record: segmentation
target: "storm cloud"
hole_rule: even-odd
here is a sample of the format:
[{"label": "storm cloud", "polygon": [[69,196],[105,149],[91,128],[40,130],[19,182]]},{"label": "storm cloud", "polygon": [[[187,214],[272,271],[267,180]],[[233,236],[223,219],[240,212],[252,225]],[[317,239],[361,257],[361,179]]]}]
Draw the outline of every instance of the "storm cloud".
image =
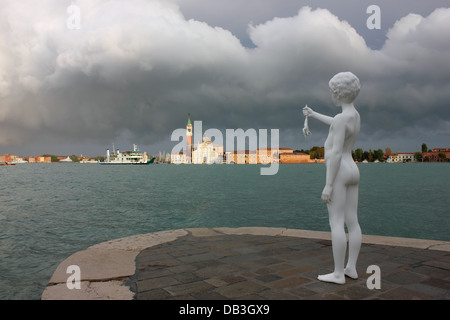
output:
[{"label": "storm cloud", "polygon": [[[356,103],[362,117],[361,143],[369,145],[407,138],[413,132],[415,139],[450,136],[450,73],[449,8],[436,9],[428,16],[409,14],[398,20],[386,34],[387,40],[379,50],[371,49],[355,28],[326,9],[302,8],[288,17],[270,19],[260,24],[249,23],[248,36],[253,45],[245,46],[230,30],[185,17],[177,4],[170,1],[144,0],[110,1],[82,0],[73,2],[81,11],[81,28],[73,30],[67,27],[69,1],[3,1],[0,16],[0,148],[46,140],[63,144],[90,142],[107,145],[115,139],[126,136],[132,141],[148,146],[166,141],[173,130],[184,126],[189,112],[197,120],[202,120],[204,128],[278,128],[282,130],[281,145],[293,143],[300,138],[303,120],[300,110],[306,103],[319,112],[335,114],[338,110],[332,105],[328,89],[328,80],[338,71],[352,71],[361,79],[362,89]],[[327,130],[321,124],[310,123],[313,136],[308,143],[320,145]],[[303,145],[286,145],[297,149]]]}]

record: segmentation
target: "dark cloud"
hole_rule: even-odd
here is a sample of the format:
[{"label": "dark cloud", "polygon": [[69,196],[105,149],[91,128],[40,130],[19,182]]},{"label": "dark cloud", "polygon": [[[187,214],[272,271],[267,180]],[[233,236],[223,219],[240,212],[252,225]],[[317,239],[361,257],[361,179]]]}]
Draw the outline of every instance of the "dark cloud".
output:
[{"label": "dark cloud", "polygon": [[[301,139],[302,116],[300,110],[307,103],[318,111],[330,114],[338,112],[331,102],[327,81],[337,72],[351,70],[360,77],[363,86],[357,104],[363,119],[363,127],[360,141],[367,145],[404,139],[409,132],[421,132],[425,138],[449,133],[450,115],[446,103],[449,99],[450,67],[447,63],[450,47],[444,40],[449,27],[450,9],[437,9],[427,16],[410,14],[397,21],[386,34],[387,40],[379,50],[371,49],[353,25],[329,10],[304,7],[290,11],[298,2],[287,2],[279,11],[274,1],[258,1],[263,13],[246,28],[253,47],[246,47],[238,37],[221,25],[189,18],[171,1],[75,1],[82,11],[81,30],[71,30],[66,27],[68,1],[8,2],[0,14],[0,147],[9,147],[41,141],[78,145],[82,143],[108,145],[113,141],[130,140],[146,146],[169,144],[172,130],[185,126],[187,113],[191,113],[194,120],[203,120],[203,128],[281,128],[281,142],[295,148],[309,147],[313,144],[322,145],[327,128],[311,122],[313,137],[305,141]],[[247,12],[257,4],[251,1],[239,17],[243,22]],[[230,21],[234,18],[224,10],[221,14]],[[193,1],[191,9],[205,2]],[[359,4],[346,11],[359,10]]]}]

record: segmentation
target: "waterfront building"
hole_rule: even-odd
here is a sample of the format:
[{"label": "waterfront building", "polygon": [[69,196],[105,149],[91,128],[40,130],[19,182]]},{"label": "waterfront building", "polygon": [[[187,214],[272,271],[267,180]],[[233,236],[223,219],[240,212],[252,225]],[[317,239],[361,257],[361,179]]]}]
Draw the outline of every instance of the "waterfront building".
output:
[{"label": "waterfront building", "polygon": [[249,150],[239,150],[241,151],[236,151],[234,152],[235,158],[235,163],[238,164],[245,164],[246,162],[246,151],[248,155]]},{"label": "waterfront building", "polygon": [[280,153],[280,157],[279,162],[282,163],[308,163],[315,162],[315,161],[310,159],[310,155],[305,153],[293,152],[291,153]]},{"label": "waterfront building", "polygon": [[415,153],[395,153],[387,155],[386,163],[398,163],[413,162],[417,162],[417,160],[415,156]]},{"label": "waterfront building", "polygon": [[87,164],[94,164],[99,163],[99,161],[93,158],[91,158],[83,157],[80,161],[80,163]]},{"label": "waterfront building", "polygon": [[241,151],[226,151],[225,154],[226,159],[226,163],[243,164],[261,164],[284,163],[323,163],[325,159],[310,159],[310,155],[303,153],[298,152],[294,152],[292,148],[281,148],[277,149],[273,148],[261,148],[254,151],[249,150]]},{"label": "waterfront building", "polygon": [[229,151],[225,152],[226,159],[226,163],[231,164],[257,164],[258,162],[257,157],[257,153],[256,151],[246,150],[241,150],[237,151]]},{"label": "waterfront building", "polygon": [[0,155],[0,163],[12,163],[16,161],[17,161],[18,157],[15,155],[8,154],[4,155]]},{"label": "waterfront building", "polygon": [[450,162],[450,148],[435,148],[428,152],[424,152],[422,156],[422,161],[425,162]]},{"label": "waterfront building", "polygon": [[181,153],[172,153],[171,156],[171,163],[174,164],[187,164],[187,162],[186,153],[185,155],[182,151]]},{"label": "waterfront building", "polygon": [[277,163],[279,159],[279,150],[281,149],[273,148],[258,148],[257,151],[258,164],[266,164]]},{"label": "waterfront building", "polygon": [[24,158],[30,163],[51,163],[51,157],[37,156],[30,156],[32,157]]},{"label": "waterfront building", "polygon": [[247,149],[245,156],[245,160],[247,164],[257,164],[258,162],[257,155],[257,151],[248,151]]},{"label": "waterfront building", "polygon": [[225,152],[226,158],[226,163],[245,164],[268,164],[275,163],[279,161],[279,152],[283,150],[291,150],[293,149],[285,148],[276,149],[274,148],[260,148],[256,150],[247,150],[229,151]]},{"label": "waterfront building", "polygon": [[235,159],[234,152],[232,151],[225,151],[224,153],[225,163],[228,164],[233,164],[235,163]]}]

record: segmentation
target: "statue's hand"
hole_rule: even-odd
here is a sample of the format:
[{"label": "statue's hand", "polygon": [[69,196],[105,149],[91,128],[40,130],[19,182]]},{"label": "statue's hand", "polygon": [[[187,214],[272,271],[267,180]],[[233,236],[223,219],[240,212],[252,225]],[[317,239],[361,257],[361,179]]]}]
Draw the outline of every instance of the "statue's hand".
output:
[{"label": "statue's hand", "polygon": [[322,197],[321,197],[323,202],[327,203],[327,204],[331,202],[332,188],[331,186],[325,186],[322,193]]},{"label": "statue's hand", "polygon": [[303,114],[305,117],[310,116],[312,116],[313,110],[306,105],[303,109]]}]

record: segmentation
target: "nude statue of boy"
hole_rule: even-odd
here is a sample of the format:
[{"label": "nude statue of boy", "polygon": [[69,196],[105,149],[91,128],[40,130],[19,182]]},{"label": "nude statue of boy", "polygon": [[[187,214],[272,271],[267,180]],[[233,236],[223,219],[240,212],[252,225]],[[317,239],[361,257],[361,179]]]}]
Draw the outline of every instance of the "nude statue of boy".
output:
[{"label": "nude statue of boy", "polygon": [[[326,116],[318,113],[306,106],[303,110],[304,116],[315,118],[330,126],[329,133],[324,146],[325,152],[326,174],[326,184],[322,194],[322,200],[327,204],[332,238],[332,247],[334,262],[334,273],[319,275],[318,280],[340,284],[345,283],[345,275],[357,280],[356,264],[360,249],[362,240],[361,230],[358,221],[357,212],[358,202],[359,170],[352,157],[352,150],[360,130],[360,116],[352,103],[360,91],[360,81],[353,73],[343,72],[334,76],[329,83],[332,99],[336,106],[342,106],[342,112],[333,117]],[[349,239],[349,255],[347,264],[344,268],[347,243],[344,224],[348,227]]]}]

